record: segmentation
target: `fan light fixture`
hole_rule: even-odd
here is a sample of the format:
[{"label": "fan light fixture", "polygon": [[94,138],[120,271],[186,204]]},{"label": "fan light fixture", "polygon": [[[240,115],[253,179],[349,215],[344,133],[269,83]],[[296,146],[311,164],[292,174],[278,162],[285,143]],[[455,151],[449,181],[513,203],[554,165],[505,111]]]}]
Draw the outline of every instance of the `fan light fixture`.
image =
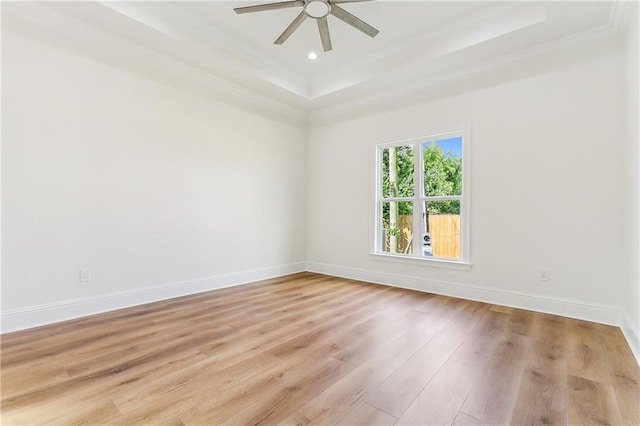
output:
[{"label": "fan light fixture", "polygon": [[343,9],[339,4],[353,2],[368,1],[370,0],[293,0],[235,8],[234,11],[239,14],[273,10],[300,6],[304,8],[291,23],[275,41],[274,44],[282,45],[291,35],[308,17],[316,20],[324,52],[332,50],[332,45],[329,32],[328,23],[328,15],[332,15],[342,21],[364,33],[371,37],[375,37],[379,32],[377,29]]},{"label": "fan light fixture", "polygon": [[328,3],[322,0],[310,0],[305,4],[304,10],[309,17],[317,19],[326,17],[330,13],[331,7]]}]

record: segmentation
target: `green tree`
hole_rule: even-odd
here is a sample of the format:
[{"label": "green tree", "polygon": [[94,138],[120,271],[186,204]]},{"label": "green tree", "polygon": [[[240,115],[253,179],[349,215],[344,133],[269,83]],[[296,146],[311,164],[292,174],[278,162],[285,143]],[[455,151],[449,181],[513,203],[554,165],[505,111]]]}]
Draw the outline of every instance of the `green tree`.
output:
[{"label": "green tree", "polygon": [[[383,178],[382,187],[383,196],[392,198],[395,197],[412,197],[415,195],[414,174],[414,150],[412,146],[398,146],[383,150],[382,167],[382,174]],[[388,241],[388,246],[391,252],[398,251],[397,238],[400,232],[398,224],[399,216],[412,215],[413,211],[413,202],[389,202],[383,204],[383,219]]]},{"label": "green tree", "polygon": [[[424,184],[425,196],[442,196],[461,195],[462,185],[462,159],[451,152],[445,152],[437,143],[433,142],[423,145]],[[415,193],[414,174],[415,166],[413,145],[387,148],[382,151],[382,194],[384,198],[405,197],[413,197]],[[413,201],[407,202],[389,202],[383,203],[383,225],[389,240],[390,252],[402,251],[402,247],[396,247],[396,238],[400,231],[398,224],[399,217],[413,214]],[[456,200],[428,201],[428,214],[460,214],[460,202]]]},{"label": "green tree", "polygon": [[[430,196],[438,196],[461,195],[462,187],[462,159],[450,152],[444,152],[440,146],[434,142],[425,145],[423,152],[424,162],[424,181],[425,195]],[[449,200],[443,201],[429,202],[429,214],[460,214],[460,205],[459,201]]]},{"label": "green tree", "polygon": [[[382,188],[384,197],[414,197],[414,149],[410,146],[399,146],[383,150],[383,177]],[[390,173],[390,157],[391,150],[395,151],[395,181],[391,183],[390,178],[394,173]],[[411,208],[407,207],[407,203],[402,203],[400,214],[412,214]]]}]

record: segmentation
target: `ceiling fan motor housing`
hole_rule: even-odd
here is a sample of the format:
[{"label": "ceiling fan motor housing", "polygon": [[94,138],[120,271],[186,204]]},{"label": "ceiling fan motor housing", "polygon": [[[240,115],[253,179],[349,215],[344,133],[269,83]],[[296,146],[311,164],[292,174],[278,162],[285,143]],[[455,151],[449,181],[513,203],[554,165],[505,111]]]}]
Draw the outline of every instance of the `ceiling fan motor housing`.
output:
[{"label": "ceiling fan motor housing", "polygon": [[323,18],[329,15],[331,11],[331,6],[327,0],[306,0],[305,4],[304,9],[307,15],[312,18],[317,19]]}]

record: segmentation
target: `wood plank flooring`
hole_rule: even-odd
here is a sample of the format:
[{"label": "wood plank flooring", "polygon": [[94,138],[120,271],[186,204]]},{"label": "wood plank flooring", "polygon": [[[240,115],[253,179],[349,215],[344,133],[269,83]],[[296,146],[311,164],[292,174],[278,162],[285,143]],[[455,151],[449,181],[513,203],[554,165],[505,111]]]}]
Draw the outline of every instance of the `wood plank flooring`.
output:
[{"label": "wood plank flooring", "polygon": [[605,425],[640,424],[640,370],[619,329],[583,321],[309,273],[300,274],[136,307],[1,336],[1,417],[3,425],[132,425],[137,424],[182,425],[308,425],[405,425],[598,424]]}]

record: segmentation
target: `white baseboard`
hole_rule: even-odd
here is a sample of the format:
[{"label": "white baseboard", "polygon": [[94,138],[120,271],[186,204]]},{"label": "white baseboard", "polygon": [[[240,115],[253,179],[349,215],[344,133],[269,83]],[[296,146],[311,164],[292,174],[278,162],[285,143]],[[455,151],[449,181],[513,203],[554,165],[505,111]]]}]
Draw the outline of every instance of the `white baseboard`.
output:
[{"label": "white baseboard", "polygon": [[416,277],[313,262],[306,262],[308,271],[380,284],[449,296],[535,311],[601,323],[621,327],[623,312],[617,307],[601,305],[572,300],[485,287],[459,283],[439,281]]},{"label": "white baseboard", "polygon": [[631,317],[625,312],[623,316],[623,322],[621,326],[622,331],[640,367],[640,332],[639,328],[640,326],[637,321],[633,321]]},{"label": "white baseboard", "polygon": [[294,263],[258,269],[176,282],[95,296],[64,301],[18,309],[2,311],[0,326],[2,333],[16,331],[124,308],[178,297],[277,277],[305,271],[305,263]]},{"label": "white baseboard", "polygon": [[248,283],[306,271],[359,280],[374,283],[496,304],[564,316],[616,326],[621,328],[636,358],[640,365],[640,332],[636,323],[626,314],[620,308],[572,300],[458,283],[432,280],[417,277],[374,271],[315,262],[302,262],[171,283],[100,295],[5,311],[0,314],[0,327],[1,333],[16,331],[124,308]]},{"label": "white baseboard", "polygon": [[315,262],[307,262],[307,271],[379,284],[466,299],[563,316],[620,327],[639,365],[640,365],[640,325],[635,321],[621,308],[617,307],[553,297],[459,283],[432,280],[416,277],[368,270]]}]

